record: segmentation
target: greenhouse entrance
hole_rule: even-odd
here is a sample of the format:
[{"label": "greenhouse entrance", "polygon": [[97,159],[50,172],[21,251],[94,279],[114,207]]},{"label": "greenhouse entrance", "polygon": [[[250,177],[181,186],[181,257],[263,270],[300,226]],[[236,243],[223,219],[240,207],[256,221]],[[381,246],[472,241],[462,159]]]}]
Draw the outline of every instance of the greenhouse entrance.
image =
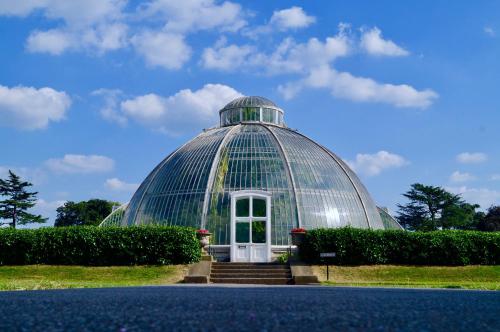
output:
[{"label": "greenhouse entrance", "polygon": [[245,190],[231,193],[231,262],[269,262],[271,258],[271,193],[260,191],[249,191]]}]

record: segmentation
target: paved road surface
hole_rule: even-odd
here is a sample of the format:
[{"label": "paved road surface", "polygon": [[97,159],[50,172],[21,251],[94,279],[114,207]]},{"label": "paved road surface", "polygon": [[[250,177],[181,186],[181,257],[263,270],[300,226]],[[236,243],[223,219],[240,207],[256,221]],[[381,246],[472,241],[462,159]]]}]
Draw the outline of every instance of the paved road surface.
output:
[{"label": "paved road surface", "polygon": [[356,288],[309,287],[289,286],[280,287],[186,286],[171,286],[167,287],[149,287],[32,291],[0,292],[0,331],[152,331],[184,331],[188,330],[219,331],[303,331],[328,330],[345,331],[349,330],[400,331],[500,331],[500,292],[484,292],[478,291]]}]

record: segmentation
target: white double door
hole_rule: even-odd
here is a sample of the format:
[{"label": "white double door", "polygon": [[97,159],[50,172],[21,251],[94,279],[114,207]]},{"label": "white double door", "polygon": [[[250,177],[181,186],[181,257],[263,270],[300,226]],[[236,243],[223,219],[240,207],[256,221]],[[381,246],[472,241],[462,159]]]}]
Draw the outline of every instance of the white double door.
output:
[{"label": "white double door", "polygon": [[240,191],[231,193],[231,262],[269,262],[271,258],[271,194],[266,192],[258,191]]}]

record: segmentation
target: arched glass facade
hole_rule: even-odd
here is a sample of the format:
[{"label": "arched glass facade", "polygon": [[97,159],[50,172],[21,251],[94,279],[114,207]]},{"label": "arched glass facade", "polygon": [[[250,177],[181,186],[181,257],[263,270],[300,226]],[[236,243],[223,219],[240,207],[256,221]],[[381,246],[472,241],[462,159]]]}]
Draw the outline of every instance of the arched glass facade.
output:
[{"label": "arched glass facade", "polygon": [[289,231],[296,226],[310,229],[323,227],[330,228],[348,226],[377,229],[392,228],[393,224],[383,221],[372,199],[353,171],[339,158],[327,149],[303,135],[286,127],[283,121],[283,111],[270,101],[260,97],[243,97],[235,100],[220,111],[221,127],[204,131],[168,156],[149,174],[132,198],[121,221],[121,225],[154,224],[182,225],[207,229],[213,233],[213,244],[225,245],[230,243],[230,193],[241,190],[256,190],[269,192],[271,196],[272,245],[289,245]]}]

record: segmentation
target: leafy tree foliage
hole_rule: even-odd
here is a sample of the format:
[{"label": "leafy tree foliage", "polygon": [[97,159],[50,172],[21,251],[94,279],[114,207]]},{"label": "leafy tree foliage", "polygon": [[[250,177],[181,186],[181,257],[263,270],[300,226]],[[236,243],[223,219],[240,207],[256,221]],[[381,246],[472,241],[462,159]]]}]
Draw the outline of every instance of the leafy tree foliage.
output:
[{"label": "leafy tree foliage", "polygon": [[0,179],[0,195],[6,198],[0,201],[0,219],[11,220],[8,222],[2,222],[1,224],[7,224],[14,228],[18,225],[22,225],[30,223],[44,223],[47,219],[42,217],[41,215],[34,215],[27,212],[27,210],[35,206],[37,192],[29,192],[25,189],[33,185],[31,183],[24,181],[18,176],[9,169],[8,179]]},{"label": "leafy tree foliage", "polygon": [[478,229],[484,231],[500,231],[500,206],[491,206],[488,210],[486,215],[478,223]]},{"label": "leafy tree foliage", "polygon": [[404,205],[397,204],[399,209],[397,218],[401,225],[407,229],[421,231],[431,231],[441,229],[476,229],[476,226],[483,215],[475,210],[480,207],[479,205],[466,203],[459,195],[451,194],[441,187],[427,186],[419,183],[411,184],[411,189],[403,195],[410,201]]},{"label": "leafy tree foliage", "polygon": [[96,226],[100,224],[105,217],[111,213],[114,206],[118,206],[118,203],[99,199],[90,199],[92,200],[77,202],[69,201],[57,209],[57,216],[55,222],[55,227],[64,226],[88,226],[92,225]]}]

